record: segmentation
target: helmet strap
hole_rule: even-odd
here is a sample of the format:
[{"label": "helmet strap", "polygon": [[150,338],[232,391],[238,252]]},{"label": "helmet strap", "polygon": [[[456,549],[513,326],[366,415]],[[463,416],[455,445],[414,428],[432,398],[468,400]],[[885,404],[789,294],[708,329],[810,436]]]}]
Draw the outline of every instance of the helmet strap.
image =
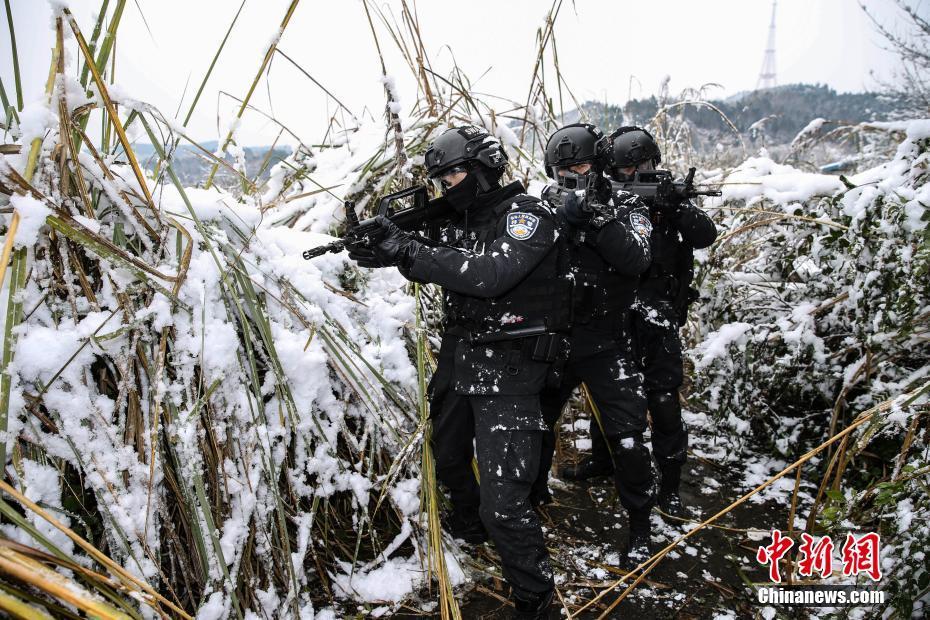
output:
[{"label": "helmet strap", "polygon": [[476,166],[472,172],[475,176],[478,183],[479,193],[486,193],[491,191],[492,187],[487,178],[484,171],[481,166]]},{"label": "helmet strap", "polygon": [[474,174],[478,185],[478,193],[481,194],[490,192],[499,189],[501,186],[500,180],[504,172],[503,167],[499,169],[491,169],[479,163],[471,168],[470,174]]}]

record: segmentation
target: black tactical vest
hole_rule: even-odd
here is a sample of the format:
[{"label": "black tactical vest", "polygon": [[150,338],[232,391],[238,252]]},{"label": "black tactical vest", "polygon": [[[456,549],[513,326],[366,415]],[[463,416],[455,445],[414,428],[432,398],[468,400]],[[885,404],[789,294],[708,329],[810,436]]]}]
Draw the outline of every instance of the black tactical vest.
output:
[{"label": "black tactical vest", "polygon": [[[522,280],[504,295],[494,298],[477,298],[445,290],[445,305],[447,328],[463,328],[477,336],[506,332],[543,324],[548,332],[564,332],[569,328],[571,320],[571,281],[567,274],[567,256],[565,250],[565,235],[561,234],[541,262]],[[504,192],[503,197],[498,203],[469,216],[470,222],[463,218],[448,227],[443,236],[446,244],[480,252],[497,238],[501,220],[515,205],[539,206],[538,199],[524,194]]]},{"label": "black tactical vest", "polygon": [[578,327],[592,322],[599,323],[609,318],[622,319],[618,315],[629,309],[633,302],[638,281],[636,278],[620,274],[600,256],[593,247],[585,243],[573,243],[570,249],[570,267],[575,283],[573,294],[574,322]]},{"label": "black tactical vest", "polygon": [[[693,278],[693,248],[681,239],[679,232],[668,219],[667,215],[654,205],[647,202],[651,222],[653,227],[650,240],[652,258],[650,266],[641,276],[639,284],[639,296],[658,299],[673,303],[680,302]],[[622,184],[612,183],[614,190],[623,188]]]},{"label": "black tactical vest", "polygon": [[663,212],[650,204],[650,217],[653,227],[651,238],[652,256],[651,266],[642,276],[641,288],[643,293],[659,297],[668,302],[676,302],[693,280],[693,248],[682,240],[678,231]]},{"label": "black tactical vest", "polygon": [[[598,234],[594,231],[574,235],[569,249],[570,267],[574,279],[573,302],[573,319],[576,330],[588,324],[594,327],[607,327],[605,323],[614,322],[619,323],[623,321],[623,315],[633,303],[639,278],[621,274],[603,258],[590,243],[585,241],[585,236]],[[618,220],[627,216],[622,209],[617,211]]]}]

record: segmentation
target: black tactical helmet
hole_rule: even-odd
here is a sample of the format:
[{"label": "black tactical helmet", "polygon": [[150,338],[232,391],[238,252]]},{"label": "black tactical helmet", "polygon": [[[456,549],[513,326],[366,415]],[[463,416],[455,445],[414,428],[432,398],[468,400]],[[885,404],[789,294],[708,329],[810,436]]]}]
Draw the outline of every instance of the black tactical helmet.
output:
[{"label": "black tactical helmet", "polygon": [[607,139],[599,128],[591,124],[583,123],[577,123],[565,126],[555,131],[548,139],[545,150],[545,166],[547,174],[550,178],[557,178],[555,169],[582,163],[591,163],[594,169],[598,172],[603,170],[608,147]]},{"label": "black tactical helmet", "polygon": [[425,161],[428,177],[434,179],[456,166],[472,166],[477,163],[482,165],[499,178],[502,174],[508,158],[499,141],[481,127],[470,125],[448,129],[431,143],[425,154]]},{"label": "black tactical helmet", "polygon": [[657,166],[661,160],[661,154],[658,146],[653,136],[643,128],[632,126],[620,127],[610,135],[610,168],[622,168],[631,167],[650,160]]}]

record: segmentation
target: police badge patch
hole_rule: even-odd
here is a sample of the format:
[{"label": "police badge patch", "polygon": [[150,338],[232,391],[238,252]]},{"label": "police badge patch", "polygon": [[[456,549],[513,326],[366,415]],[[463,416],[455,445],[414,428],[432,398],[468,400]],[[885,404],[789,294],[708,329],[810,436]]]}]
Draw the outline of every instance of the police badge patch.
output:
[{"label": "police badge patch", "polygon": [[507,215],[507,231],[508,235],[517,240],[525,240],[530,238],[535,232],[539,223],[539,218],[532,214],[521,212],[514,212]]},{"label": "police badge patch", "polygon": [[634,232],[640,239],[644,241],[650,238],[652,230],[652,225],[648,218],[641,214],[637,213],[631,213],[629,217]]}]

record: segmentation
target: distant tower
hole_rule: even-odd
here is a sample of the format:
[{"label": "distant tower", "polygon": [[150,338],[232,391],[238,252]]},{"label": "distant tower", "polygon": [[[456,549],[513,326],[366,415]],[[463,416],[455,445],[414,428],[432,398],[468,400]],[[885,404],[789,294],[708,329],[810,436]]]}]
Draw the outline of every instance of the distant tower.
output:
[{"label": "distant tower", "polygon": [[767,44],[762,65],[757,84],[756,89],[774,88],[777,84],[776,79],[775,47],[775,30],[776,8],[777,2],[773,0],[772,7],[772,15],[769,30]]}]

